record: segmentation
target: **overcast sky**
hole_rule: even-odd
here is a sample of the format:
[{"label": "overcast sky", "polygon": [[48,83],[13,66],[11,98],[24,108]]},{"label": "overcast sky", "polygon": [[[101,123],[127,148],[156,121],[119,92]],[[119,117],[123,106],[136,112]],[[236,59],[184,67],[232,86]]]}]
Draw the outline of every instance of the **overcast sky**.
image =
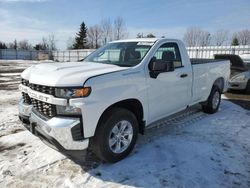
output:
[{"label": "overcast sky", "polygon": [[207,0],[205,1],[199,0],[110,0],[17,0],[0,0],[0,41],[7,42],[12,42],[15,38],[18,40],[26,39],[33,44],[40,42],[42,37],[47,36],[51,33],[55,33],[57,41],[57,46],[62,49],[66,48],[66,42],[69,37],[73,37],[78,30],[81,22],[84,21],[87,27],[98,23],[104,18],[110,18],[111,20],[119,16],[123,17],[126,22],[130,38],[135,38],[137,33],[142,32],[145,34],[152,33],[159,37],[164,36],[172,38],[178,38],[182,39],[184,33],[187,27],[194,26],[213,32],[219,29],[228,29],[231,33],[243,29],[250,29],[250,0]]}]

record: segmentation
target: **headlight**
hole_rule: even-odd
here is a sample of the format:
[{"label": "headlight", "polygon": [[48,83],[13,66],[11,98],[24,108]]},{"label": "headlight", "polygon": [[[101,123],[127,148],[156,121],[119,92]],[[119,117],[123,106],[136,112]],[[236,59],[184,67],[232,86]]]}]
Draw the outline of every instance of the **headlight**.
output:
[{"label": "headlight", "polygon": [[56,106],[57,114],[60,115],[81,115],[81,109],[76,107],[70,106]]},{"label": "headlight", "polygon": [[240,75],[235,77],[231,80],[236,81],[243,81],[247,78],[246,77],[245,75]]},{"label": "headlight", "polygon": [[91,88],[89,87],[85,87],[81,88],[56,88],[56,97],[65,98],[72,98],[85,97],[89,96],[91,92]]}]

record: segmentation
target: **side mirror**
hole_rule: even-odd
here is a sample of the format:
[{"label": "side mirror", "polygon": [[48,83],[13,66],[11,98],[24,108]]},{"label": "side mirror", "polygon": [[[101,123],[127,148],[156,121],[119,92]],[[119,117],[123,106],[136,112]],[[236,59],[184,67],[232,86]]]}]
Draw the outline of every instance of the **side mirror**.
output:
[{"label": "side mirror", "polygon": [[149,64],[150,76],[153,78],[157,78],[158,75],[163,72],[170,72],[174,71],[174,62],[172,61],[167,61],[157,60],[154,58],[152,58]]}]

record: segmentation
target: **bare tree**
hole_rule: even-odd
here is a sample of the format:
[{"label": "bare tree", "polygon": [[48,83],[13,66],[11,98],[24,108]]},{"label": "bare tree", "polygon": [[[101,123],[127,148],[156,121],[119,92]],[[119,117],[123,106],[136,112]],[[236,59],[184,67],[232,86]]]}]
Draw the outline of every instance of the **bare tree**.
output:
[{"label": "bare tree", "polygon": [[88,30],[87,34],[90,47],[98,48],[100,45],[100,41],[102,34],[102,28],[101,30],[100,26],[96,25],[93,26],[88,29]]},{"label": "bare tree", "polygon": [[102,43],[105,44],[110,41],[112,41],[112,24],[109,18],[107,19],[103,19],[100,24],[100,27],[102,31]]},{"label": "bare tree", "polygon": [[94,38],[93,29],[90,28],[92,27],[90,27],[87,32],[87,47],[91,49],[94,48],[95,44],[94,46]]},{"label": "bare tree", "polygon": [[69,37],[66,44],[67,46],[68,51],[69,50],[72,50],[73,49],[74,39],[71,37]]},{"label": "bare tree", "polygon": [[54,33],[51,33],[48,37],[48,41],[49,49],[52,50],[56,50],[57,49],[56,46],[56,38]]},{"label": "bare tree", "polygon": [[18,45],[18,49],[27,50],[28,50],[32,49],[32,45],[30,44],[29,44],[28,40],[21,40],[23,41],[19,41],[17,47]]},{"label": "bare tree", "polygon": [[246,45],[250,44],[250,30],[249,29],[245,29],[237,33],[237,36],[240,44],[242,45]]},{"label": "bare tree", "polygon": [[44,36],[42,39],[41,45],[43,50],[49,50],[49,45],[47,40]]},{"label": "bare tree", "polygon": [[53,34],[48,35],[48,37],[43,37],[41,42],[35,45],[34,48],[34,49],[39,50],[54,50],[58,49],[56,47],[56,39],[55,34],[51,33]]},{"label": "bare tree", "polygon": [[12,42],[7,45],[8,48],[11,49],[17,49],[18,47],[17,41],[16,38],[12,44]]},{"label": "bare tree", "polygon": [[228,31],[223,29],[220,29],[216,31],[212,36],[213,43],[218,46],[221,46],[227,42],[229,33]]},{"label": "bare tree", "polygon": [[191,47],[196,46],[206,46],[210,44],[211,36],[209,32],[207,31],[201,30],[200,28],[196,27],[191,27],[189,28],[188,28],[185,34],[183,39],[187,46]]},{"label": "bare tree", "polygon": [[114,22],[114,39],[117,40],[125,38],[128,36],[126,25],[124,19],[121,17],[119,17],[115,19]]},{"label": "bare tree", "polygon": [[189,27],[191,28],[187,28],[187,30],[184,35],[183,39],[185,43],[188,47],[193,47],[198,45],[198,40],[200,40],[196,37],[199,36],[200,30],[199,28],[195,27]]},{"label": "bare tree", "polygon": [[198,34],[199,34],[198,37],[198,45],[201,46],[208,46],[210,43],[211,39],[211,35],[208,31],[200,30]]}]

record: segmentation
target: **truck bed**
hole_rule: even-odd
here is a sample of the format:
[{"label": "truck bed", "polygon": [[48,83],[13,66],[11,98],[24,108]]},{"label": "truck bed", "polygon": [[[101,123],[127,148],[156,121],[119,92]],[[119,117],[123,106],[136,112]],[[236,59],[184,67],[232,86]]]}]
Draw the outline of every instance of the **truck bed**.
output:
[{"label": "truck bed", "polygon": [[[193,101],[201,101],[201,97],[207,98],[211,91],[211,86],[213,85],[214,79],[215,78],[223,77],[226,82],[229,78],[230,72],[230,63],[228,60],[212,59],[192,59],[191,61],[193,73]],[[226,85],[223,89],[223,91],[227,91],[227,83]]]}]

